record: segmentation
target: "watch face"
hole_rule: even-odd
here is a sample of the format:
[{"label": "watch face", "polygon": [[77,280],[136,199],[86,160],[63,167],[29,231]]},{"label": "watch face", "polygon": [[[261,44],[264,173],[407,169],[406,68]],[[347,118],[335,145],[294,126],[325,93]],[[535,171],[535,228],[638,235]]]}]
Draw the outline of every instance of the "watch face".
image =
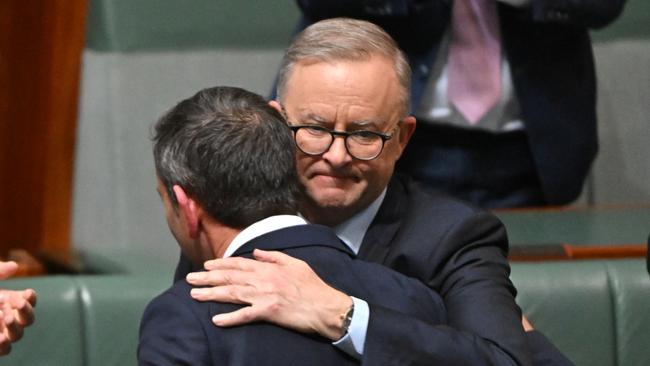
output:
[{"label": "watch face", "polygon": [[346,333],[347,333],[352,320],[353,315],[354,311],[354,304],[353,304],[343,318],[342,328],[345,334]]}]

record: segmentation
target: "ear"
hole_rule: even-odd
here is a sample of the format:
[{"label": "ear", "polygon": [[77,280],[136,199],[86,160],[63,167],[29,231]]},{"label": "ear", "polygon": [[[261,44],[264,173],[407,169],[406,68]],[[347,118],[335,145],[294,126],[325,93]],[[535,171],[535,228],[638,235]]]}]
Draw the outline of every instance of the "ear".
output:
[{"label": "ear", "polygon": [[185,191],[178,185],[174,185],[172,189],[178,203],[179,215],[187,227],[190,238],[195,239],[198,237],[199,225],[200,209],[196,201],[189,197]]},{"label": "ear", "polygon": [[405,149],[409,141],[415,130],[416,126],[416,121],[415,117],[411,116],[406,116],[402,121],[400,125],[399,140],[399,144],[402,152]]},{"label": "ear", "polygon": [[275,109],[280,113],[282,114],[283,113],[281,105],[278,101],[274,100],[270,100],[272,101],[269,101],[269,105]]}]

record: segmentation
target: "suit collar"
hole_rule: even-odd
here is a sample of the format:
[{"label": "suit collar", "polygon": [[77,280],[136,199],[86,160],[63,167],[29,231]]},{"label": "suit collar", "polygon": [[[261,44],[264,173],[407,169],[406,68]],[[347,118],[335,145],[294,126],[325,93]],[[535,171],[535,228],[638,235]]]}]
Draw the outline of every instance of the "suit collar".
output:
[{"label": "suit collar", "polygon": [[406,215],[407,205],[406,198],[407,194],[406,190],[407,178],[401,175],[395,174],[389,183],[385,198],[367,232],[362,243],[358,256],[362,259],[374,262],[382,263],[388,254],[391,244],[401,224],[402,218]]},{"label": "suit collar", "polygon": [[257,237],[245,243],[234,252],[233,256],[240,256],[252,253],[253,249],[272,250],[276,250],[281,251],[287,249],[312,246],[325,247],[343,252],[351,256],[355,255],[335,234],[332,229],[325,226],[319,225],[304,225],[292,226],[272,231]]},{"label": "suit collar", "polygon": [[338,237],[343,241],[351,248],[353,252],[358,253],[365,235],[369,227],[376,215],[385,197],[387,188],[384,188],[380,195],[367,207],[352,217],[333,228]]},{"label": "suit collar", "polygon": [[225,250],[223,257],[229,257],[240,247],[247,242],[257,237],[272,231],[281,229],[287,227],[299,225],[303,225],[307,223],[305,219],[299,216],[293,215],[274,215],[256,222],[242,230],[232,241]]}]

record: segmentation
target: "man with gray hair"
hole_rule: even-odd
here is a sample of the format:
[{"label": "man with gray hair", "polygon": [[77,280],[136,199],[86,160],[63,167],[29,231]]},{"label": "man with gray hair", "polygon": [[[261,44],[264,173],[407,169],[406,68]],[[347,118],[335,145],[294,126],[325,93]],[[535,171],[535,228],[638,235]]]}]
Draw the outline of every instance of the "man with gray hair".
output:
[{"label": "man with gray hair", "polygon": [[[187,257],[198,265],[207,259],[236,256],[251,257],[253,253],[268,250],[281,251],[301,259],[312,268],[327,282],[353,296],[361,297],[390,309],[413,316],[427,323],[444,324],[446,316],[440,297],[421,283],[384,267],[354,259],[353,253],[339,240],[331,229],[318,225],[308,225],[304,219],[296,215],[299,191],[295,165],[295,152],[291,133],[280,113],[267,104],[262,97],[239,88],[217,87],[203,90],[174,107],[156,125],[154,141],[154,157],[158,181],[158,191],[164,204],[168,226]],[[242,305],[196,302],[190,296],[190,286],[184,281],[179,281],[150,303],[144,313],[141,325],[138,360],[141,365],[349,365],[358,363],[352,358],[331,346],[329,340],[323,337],[298,333],[267,323],[258,323],[227,329],[213,327],[210,316],[239,309]],[[339,315],[342,322],[347,322],[352,315],[344,311]]]},{"label": "man with gray hair", "polygon": [[[225,327],[263,320],[300,330],[315,332],[332,340],[336,346],[369,365],[404,364],[468,364],[528,365],[532,359],[527,345],[534,340],[563,358],[538,332],[525,333],[521,323],[521,312],[514,299],[516,291],[509,278],[508,245],[504,226],[493,215],[422,187],[403,176],[393,175],[394,168],[415,129],[415,117],[408,115],[410,70],[405,58],[392,39],[380,28],[368,22],[349,19],[329,19],[310,26],[297,36],[285,54],[278,82],[278,97],[270,105],[283,112],[294,133],[297,150],[297,169],[303,195],[299,213],[311,222],[330,226],[361,259],[381,264],[418,279],[442,296],[449,315],[449,325],[428,324],[365,299],[352,296],[317,279],[316,274],[295,260],[279,253],[259,253],[255,261],[242,258],[219,259],[205,263],[206,272],[188,274],[187,280],[194,285],[216,287],[192,289],[194,299],[250,304],[234,312],[213,317],[214,324]],[[183,278],[190,270],[188,262],[181,257],[176,278]],[[354,309],[350,326],[340,321],[339,314]]]}]

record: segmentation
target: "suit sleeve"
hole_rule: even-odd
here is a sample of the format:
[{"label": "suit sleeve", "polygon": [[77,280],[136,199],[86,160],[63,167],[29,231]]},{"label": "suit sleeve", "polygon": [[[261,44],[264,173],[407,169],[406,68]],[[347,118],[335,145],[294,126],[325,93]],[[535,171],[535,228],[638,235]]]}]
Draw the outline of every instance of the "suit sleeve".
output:
[{"label": "suit sleeve", "polygon": [[200,270],[202,268],[196,268],[189,259],[186,255],[181,252],[179,257],[179,261],[176,268],[174,276],[173,283],[174,283],[180,280],[184,280],[187,274],[191,272]]},{"label": "suit sleeve", "polygon": [[187,365],[207,365],[211,363],[207,339],[200,322],[188,307],[173,293],[167,292],[152,301],[147,307],[141,320],[138,350],[138,364],[142,366]]},{"label": "suit sleeve", "polygon": [[557,0],[532,0],[530,8],[530,13],[534,21],[538,22],[564,24],[589,28],[601,28],[611,23],[621,14],[626,0],[579,0],[575,1]]},{"label": "suit sleeve", "polygon": [[533,364],[537,366],[572,366],[575,364],[561,353],[541,332],[535,330],[526,333],[529,346],[533,350],[546,350],[543,352],[533,352]]},{"label": "suit sleeve", "polygon": [[[514,300],[516,290],[509,279],[509,266],[506,259],[507,241],[504,228],[496,218],[486,213],[480,213],[471,216],[450,227],[444,235],[441,242],[428,250],[429,254],[421,247],[412,249],[420,253],[422,263],[434,262],[439,264],[430,264],[429,275],[422,273],[411,273],[427,283],[430,288],[439,291],[447,308],[448,325],[437,325],[425,323],[396,312],[370,304],[370,317],[363,358],[363,363],[368,365],[383,364],[399,365],[418,364],[489,365],[531,365],[530,356],[521,322],[521,312]],[[427,245],[423,236],[421,245]],[[439,257],[441,260],[433,260],[429,257]]]}]

